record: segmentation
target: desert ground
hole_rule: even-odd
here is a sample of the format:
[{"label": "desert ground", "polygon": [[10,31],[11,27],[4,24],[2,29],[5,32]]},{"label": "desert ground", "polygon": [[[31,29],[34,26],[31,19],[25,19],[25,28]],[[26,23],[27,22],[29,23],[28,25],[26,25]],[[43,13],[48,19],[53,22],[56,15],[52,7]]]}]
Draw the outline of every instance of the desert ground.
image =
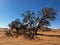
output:
[{"label": "desert ground", "polygon": [[44,32],[37,32],[44,35],[40,35],[34,36],[36,37],[32,40],[25,39],[23,36],[19,36],[18,38],[8,37],[4,34],[6,33],[2,31],[0,31],[0,45],[60,45],[60,30],[55,30],[51,31],[47,32],[48,31]]}]

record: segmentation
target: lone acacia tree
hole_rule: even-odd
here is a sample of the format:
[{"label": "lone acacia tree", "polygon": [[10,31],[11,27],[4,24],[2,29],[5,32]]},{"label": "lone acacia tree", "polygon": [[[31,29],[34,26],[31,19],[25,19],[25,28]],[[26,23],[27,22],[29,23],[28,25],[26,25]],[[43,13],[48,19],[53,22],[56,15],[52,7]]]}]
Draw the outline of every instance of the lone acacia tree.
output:
[{"label": "lone acacia tree", "polygon": [[[17,32],[18,35],[20,29],[22,28],[24,30],[28,30],[28,32],[31,32],[36,35],[38,31],[39,28],[40,30],[42,26],[43,29],[43,27],[50,26],[51,21],[55,20],[56,18],[56,11],[52,8],[43,8],[40,12],[39,10],[37,14],[33,11],[28,10],[24,13],[22,15],[23,19],[21,23],[19,20],[19,19],[14,20],[16,21],[11,21],[13,22],[9,24],[9,26],[11,29],[15,28]],[[27,29],[27,27],[28,27],[28,28]]]}]

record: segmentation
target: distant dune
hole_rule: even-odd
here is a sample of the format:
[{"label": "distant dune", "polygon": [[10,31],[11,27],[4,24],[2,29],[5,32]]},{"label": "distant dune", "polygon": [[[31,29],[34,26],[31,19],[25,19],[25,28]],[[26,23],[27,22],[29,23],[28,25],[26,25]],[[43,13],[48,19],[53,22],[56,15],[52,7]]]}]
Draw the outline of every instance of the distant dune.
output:
[{"label": "distant dune", "polygon": [[7,31],[9,29],[7,28],[0,28],[0,31]]}]

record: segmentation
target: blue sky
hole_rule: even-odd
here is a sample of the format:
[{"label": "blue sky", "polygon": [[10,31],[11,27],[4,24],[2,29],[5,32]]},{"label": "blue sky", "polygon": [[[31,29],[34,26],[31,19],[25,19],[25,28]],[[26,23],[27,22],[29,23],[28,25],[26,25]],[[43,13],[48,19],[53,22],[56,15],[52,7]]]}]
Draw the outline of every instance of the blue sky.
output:
[{"label": "blue sky", "polygon": [[17,18],[23,19],[21,18],[21,14],[25,12],[28,8],[29,9],[36,12],[40,10],[45,7],[51,7],[55,9],[57,13],[57,19],[51,23],[50,29],[51,28],[60,28],[60,0],[0,0],[0,27],[5,28],[3,27],[8,27],[8,25],[9,23]]}]

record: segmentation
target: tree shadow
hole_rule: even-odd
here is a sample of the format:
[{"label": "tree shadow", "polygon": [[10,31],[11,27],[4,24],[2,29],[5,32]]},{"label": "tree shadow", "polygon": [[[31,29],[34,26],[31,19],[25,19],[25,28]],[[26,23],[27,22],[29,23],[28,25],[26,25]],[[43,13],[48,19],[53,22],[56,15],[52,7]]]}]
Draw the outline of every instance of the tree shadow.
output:
[{"label": "tree shadow", "polygon": [[52,37],[56,37],[60,38],[60,35],[53,35],[49,34],[51,35],[47,34],[37,34],[35,35],[45,36]]},{"label": "tree shadow", "polygon": [[18,33],[14,31],[6,31],[5,34],[7,37],[19,38],[17,37],[22,35],[22,33],[18,32],[20,33]]}]

